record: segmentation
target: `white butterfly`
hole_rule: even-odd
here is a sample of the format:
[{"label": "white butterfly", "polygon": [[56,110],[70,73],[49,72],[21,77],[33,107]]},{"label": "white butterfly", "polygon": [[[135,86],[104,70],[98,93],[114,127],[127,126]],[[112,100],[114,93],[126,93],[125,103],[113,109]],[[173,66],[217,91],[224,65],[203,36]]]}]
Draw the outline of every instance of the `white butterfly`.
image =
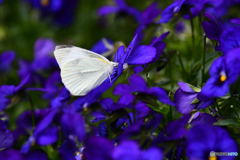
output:
[{"label": "white butterfly", "polygon": [[112,74],[114,67],[118,67],[118,63],[114,62],[111,62],[106,58],[99,54],[92,52],[88,50],[73,46],[65,45],[58,45],[60,46],[56,46],[54,53],[56,59],[60,67],[61,71],[61,75],[62,81],[67,89],[72,93],[70,94],[77,96],[81,96],[85,95],[90,91],[101,84],[105,80],[109,77],[110,81],[110,75]]}]

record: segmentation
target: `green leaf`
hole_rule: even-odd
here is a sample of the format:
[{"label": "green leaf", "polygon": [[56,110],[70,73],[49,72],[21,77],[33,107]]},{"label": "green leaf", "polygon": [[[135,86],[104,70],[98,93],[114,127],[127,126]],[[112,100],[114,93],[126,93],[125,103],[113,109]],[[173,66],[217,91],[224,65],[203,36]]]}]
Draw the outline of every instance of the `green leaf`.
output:
[{"label": "green leaf", "polygon": [[189,104],[195,104],[199,102],[198,98],[196,98]]},{"label": "green leaf", "polygon": [[198,73],[196,72],[200,71],[202,64],[198,62],[196,63],[195,64],[192,69],[191,72],[194,73]]},{"label": "green leaf", "polygon": [[194,91],[196,92],[200,92],[201,90],[201,88],[199,88],[187,83],[190,88]]},{"label": "green leaf", "polygon": [[214,125],[225,126],[240,127],[240,122],[235,119],[227,119],[217,122],[215,122]]}]

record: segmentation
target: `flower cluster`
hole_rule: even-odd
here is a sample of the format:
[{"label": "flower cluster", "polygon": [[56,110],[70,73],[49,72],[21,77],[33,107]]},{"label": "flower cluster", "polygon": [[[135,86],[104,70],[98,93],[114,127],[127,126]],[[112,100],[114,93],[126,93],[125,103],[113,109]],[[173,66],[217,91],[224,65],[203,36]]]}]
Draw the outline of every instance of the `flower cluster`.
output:
[{"label": "flower cluster", "polygon": [[[237,158],[240,141],[239,135],[240,121],[240,19],[229,10],[240,6],[240,1],[234,0],[176,0],[172,3],[144,2],[138,5],[131,4],[122,0],[114,0],[112,4],[108,1],[95,2],[87,2],[75,0],[21,0],[15,5],[19,8],[19,26],[12,25],[6,20],[11,16],[7,9],[10,5],[7,1],[0,1],[0,5],[6,13],[0,15],[0,19],[11,27],[0,27],[0,41],[7,45],[0,49],[0,154],[1,160],[141,160],[160,160],[171,159],[208,160],[226,159],[233,160]],[[87,48],[95,53],[96,57],[100,55],[105,57],[112,63],[116,64],[111,71],[110,76],[83,96],[73,96],[62,82],[64,63],[58,64],[59,60],[54,57],[56,46],[61,43],[72,44]],[[15,34],[20,37],[25,32],[26,36],[33,37],[34,41],[25,42],[16,40],[15,45],[8,44],[15,39],[8,35]],[[69,75],[77,74],[81,76],[81,71],[88,72],[93,78],[91,69],[79,68],[74,69]],[[66,48],[68,62],[74,61],[74,54],[82,54]],[[232,152],[235,156],[218,156],[215,152]],[[36,30],[36,23],[51,31]],[[92,31],[94,36],[84,37],[86,30],[91,36]],[[82,89],[77,85],[72,87],[77,90]],[[85,16],[93,22],[86,22]],[[59,59],[65,62],[64,56]],[[87,78],[82,76],[82,82]],[[126,31],[126,35],[120,35]],[[87,87],[88,83],[82,83]],[[110,28],[119,27],[115,30]]]}]

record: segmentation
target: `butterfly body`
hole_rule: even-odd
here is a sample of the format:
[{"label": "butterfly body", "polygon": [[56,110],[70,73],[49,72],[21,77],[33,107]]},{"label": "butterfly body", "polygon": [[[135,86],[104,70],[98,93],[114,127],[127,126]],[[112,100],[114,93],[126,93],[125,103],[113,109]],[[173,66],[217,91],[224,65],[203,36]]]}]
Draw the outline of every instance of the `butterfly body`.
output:
[{"label": "butterfly body", "polygon": [[102,56],[96,53],[80,48],[73,46],[67,46],[63,45],[65,46],[57,46],[54,52],[54,54],[59,65],[61,70],[61,75],[62,81],[67,89],[71,92],[72,95],[81,96],[85,95],[90,91],[105,81],[108,77],[109,79],[114,69],[114,67],[118,67],[118,63],[114,62],[110,62],[109,60]]}]

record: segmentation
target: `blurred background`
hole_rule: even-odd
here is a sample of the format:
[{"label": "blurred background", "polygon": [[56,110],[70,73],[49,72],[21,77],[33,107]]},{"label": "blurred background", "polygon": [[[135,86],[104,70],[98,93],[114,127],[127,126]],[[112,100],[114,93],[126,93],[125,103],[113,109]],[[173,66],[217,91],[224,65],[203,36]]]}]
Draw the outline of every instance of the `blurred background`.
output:
[{"label": "blurred background", "polygon": [[[12,50],[16,51],[17,55],[27,59],[31,59],[33,55],[32,53],[34,44],[37,39],[41,37],[44,38],[50,38],[59,44],[70,44],[82,47],[83,48],[90,49],[93,44],[103,37],[107,37],[115,41],[122,41],[127,44],[132,40],[134,31],[138,25],[134,20],[134,18],[128,15],[125,16],[113,14],[107,16],[101,17],[97,14],[97,10],[104,5],[117,5],[111,0],[103,0],[99,1],[91,0],[72,0],[66,1],[67,4],[62,5],[56,12],[51,8],[43,9],[43,6],[34,6],[34,0],[4,0],[0,7],[0,52],[8,50]],[[129,6],[133,6],[141,11],[142,11],[154,1],[150,0],[148,1],[140,0],[127,0],[126,2]],[[164,8],[172,2],[165,1],[165,3],[159,2],[159,7]],[[48,0],[42,0],[42,5],[47,5]],[[72,12],[68,14],[63,14],[63,12]]]}]

